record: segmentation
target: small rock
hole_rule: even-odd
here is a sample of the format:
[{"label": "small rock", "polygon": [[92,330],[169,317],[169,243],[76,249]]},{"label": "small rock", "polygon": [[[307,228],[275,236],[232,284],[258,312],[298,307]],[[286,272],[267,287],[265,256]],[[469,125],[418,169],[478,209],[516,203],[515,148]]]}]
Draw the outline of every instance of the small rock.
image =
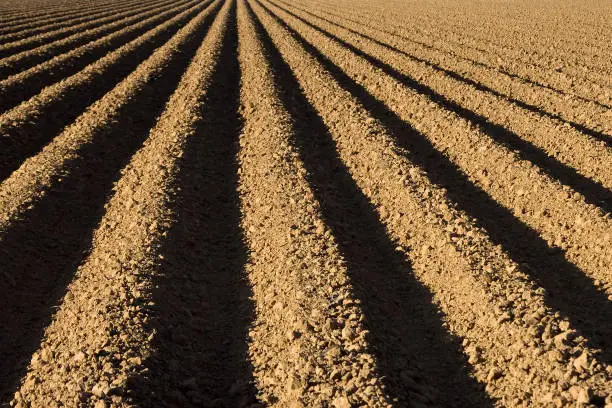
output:
[{"label": "small rock", "polygon": [[355,332],[351,327],[347,326],[345,326],[342,331],[342,338],[343,338],[347,340],[352,340],[356,337],[356,333]]},{"label": "small rock", "polygon": [[95,384],[91,391],[92,394],[99,398],[103,397],[107,394],[110,389],[109,384],[105,382],[102,382]]},{"label": "small rock", "polygon": [[132,365],[141,365],[142,363],[142,359],[139,357],[133,357],[126,360]]},{"label": "small rock", "polygon": [[332,347],[329,347],[325,354],[327,359],[332,361],[337,359],[338,358],[342,355],[342,351],[339,347],[335,346],[330,346]]},{"label": "small rock", "polygon": [[469,357],[468,361],[470,364],[474,364],[478,362],[480,359],[481,354],[480,350],[477,346],[471,345],[466,348],[466,353],[467,353]]},{"label": "small rock", "polygon": [[82,361],[84,360],[86,356],[84,352],[80,351],[76,353],[73,358],[73,361],[78,362]]},{"label": "small rock", "polygon": [[489,372],[487,377],[487,381],[493,381],[502,376],[502,372],[499,368],[493,367]]},{"label": "small rock", "polygon": [[323,223],[319,223],[317,226],[315,231],[317,235],[323,235],[325,231],[325,225]]},{"label": "small rock", "polygon": [[430,249],[434,249],[431,246],[426,244],[421,247],[421,254],[423,255],[427,255]]},{"label": "small rock", "polygon": [[340,378],[341,377],[341,373],[338,369],[334,369],[330,375],[330,379],[332,380],[336,380]]},{"label": "small rock", "polygon": [[589,366],[588,355],[585,351],[579,357],[574,360],[573,365],[575,369],[579,372],[582,372],[587,370]]},{"label": "small rock", "polygon": [[35,352],[32,357],[31,359],[31,363],[32,367],[37,367],[40,363],[40,358],[39,354]]},{"label": "small rock", "polygon": [[16,391],[14,394],[14,396],[13,400],[17,402],[21,401],[23,399],[22,396],[21,392],[20,391]]},{"label": "small rock", "polygon": [[351,408],[352,406],[348,400],[348,398],[343,396],[335,399],[332,404],[334,408]]},{"label": "small rock", "polygon": [[40,357],[43,362],[48,362],[52,360],[53,358],[53,353],[50,349],[46,348],[41,351]]},{"label": "small rock", "polygon": [[590,402],[591,398],[591,393],[589,388],[577,386],[574,386],[569,389],[570,394],[575,401],[582,404],[586,404]]},{"label": "small rock", "polygon": [[107,405],[105,401],[103,400],[98,400],[94,406],[94,408],[107,408]]},{"label": "small rock", "polygon": [[566,331],[556,335],[553,339],[553,340],[555,344],[558,348],[562,348],[568,345],[570,341],[570,337],[573,333],[570,331]]}]

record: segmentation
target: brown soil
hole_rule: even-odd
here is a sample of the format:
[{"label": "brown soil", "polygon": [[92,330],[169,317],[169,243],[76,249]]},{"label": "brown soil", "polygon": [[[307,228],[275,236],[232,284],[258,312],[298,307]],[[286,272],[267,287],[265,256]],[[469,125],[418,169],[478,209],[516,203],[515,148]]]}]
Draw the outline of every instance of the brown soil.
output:
[{"label": "brown soil", "polygon": [[[108,26],[107,23],[113,23],[118,20],[140,13],[143,9],[148,10],[164,0],[157,2],[153,2],[153,6],[131,5],[129,7],[118,7],[119,9],[112,12],[105,12],[103,17],[65,28],[41,34],[28,37],[22,40],[7,43],[0,46],[0,57],[4,58],[15,54],[19,52],[31,50],[37,51],[36,47],[52,44],[56,48],[60,50],[69,48],[73,43],[79,45],[88,40],[103,34]],[[123,11],[123,9],[127,8],[127,11]]]},{"label": "brown soil", "polygon": [[[56,56],[74,53],[82,53],[82,48],[86,47],[90,47],[98,41],[103,40],[107,34],[111,34],[115,31],[128,31],[138,25],[138,23],[144,20],[150,20],[150,17],[158,17],[163,11],[177,7],[186,2],[172,3],[174,4],[161,3],[148,7],[142,8],[135,13],[133,12],[123,14],[117,21],[112,21],[99,27],[87,30],[57,41],[51,42],[38,47],[13,54],[0,60],[0,78],[5,78],[12,75],[22,73],[34,65],[39,64]],[[83,43],[84,47],[80,47]]]},{"label": "brown soil", "polygon": [[[93,9],[80,11],[57,17],[52,17],[48,20],[40,20],[28,23],[17,24],[0,30],[0,42],[4,43],[10,40],[47,32],[60,28],[66,27],[93,19],[92,17],[98,17],[102,15],[102,10],[108,10],[108,5]],[[114,3],[120,7],[111,11],[116,12],[120,10],[125,9],[133,5],[133,1],[127,1]]]},{"label": "brown soil", "polygon": [[533,4],[525,0],[486,5],[472,0],[422,2],[346,0],[196,0],[140,2],[129,0],[6,0],[0,10],[0,406],[25,407],[454,407],[612,407],[612,100],[609,5],[595,1]]}]

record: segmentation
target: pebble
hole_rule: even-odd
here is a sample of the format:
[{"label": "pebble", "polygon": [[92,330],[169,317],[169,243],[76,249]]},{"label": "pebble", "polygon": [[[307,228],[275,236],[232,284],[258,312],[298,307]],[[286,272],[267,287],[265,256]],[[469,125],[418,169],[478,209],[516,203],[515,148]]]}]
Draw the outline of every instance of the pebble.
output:
[{"label": "pebble", "polygon": [[351,408],[352,406],[346,397],[342,396],[335,399],[332,404],[334,408]]},{"label": "pebble", "polygon": [[573,333],[570,331],[566,331],[564,332],[559,334],[554,337],[553,340],[555,344],[558,348],[562,348],[568,344],[570,340],[570,335]]},{"label": "pebble", "polygon": [[342,331],[342,338],[346,340],[352,340],[356,337],[356,333],[355,332],[351,327],[347,326],[345,326]]},{"label": "pebble", "polygon": [[92,388],[91,393],[97,397],[101,398],[106,395],[109,392],[110,388],[107,382],[102,382],[97,384]]},{"label": "pebble", "polygon": [[583,352],[580,356],[573,361],[573,365],[575,369],[579,372],[582,372],[587,370],[589,366],[588,356],[586,352]]},{"label": "pebble", "polygon": [[572,397],[575,401],[579,403],[586,404],[590,402],[591,398],[591,394],[589,389],[584,387],[576,386],[574,386],[570,388],[569,392]]},{"label": "pebble", "polygon": [[325,227],[324,224],[320,223],[322,224],[318,224],[315,231],[317,235],[323,235],[325,231]]},{"label": "pebble", "polygon": [[500,377],[501,377],[502,373],[503,372],[499,369],[495,367],[490,370],[487,377],[487,381],[489,382],[495,380]]},{"label": "pebble", "polygon": [[103,400],[98,400],[94,406],[94,408],[107,408],[107,405],[105,401]]},{"label": "pebble", "polygon": [[53,352],[47,348],[46,348],[42,350],[40,356],[42,361],[44,362],[48,362],[52,360],[53,358]]},{"label": "pebble", "polygon": [[80,351],[76,353],[73,358],[73,361],[78,362],[82,361],[84,360],[86,356],[84,352]]}]

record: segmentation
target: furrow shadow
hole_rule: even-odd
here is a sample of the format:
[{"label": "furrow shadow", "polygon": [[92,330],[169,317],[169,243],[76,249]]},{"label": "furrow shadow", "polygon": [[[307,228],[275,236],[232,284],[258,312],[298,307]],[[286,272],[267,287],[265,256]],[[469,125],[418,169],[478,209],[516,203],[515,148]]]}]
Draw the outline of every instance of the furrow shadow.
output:
[{"label": "furrow shadow", "polygon": [[[603,132],[592,129],[586,126],[564,118],[559,115],[546,111],[536,106],[501,93],[483,84],[462,76],[455,72],[442,67],[439,65],[415,56],[367,35],[343,26],[321,17],[317,17],[375,43],[386,48],[401,54],[408,58],[428,66],[447,75],[456,80],[474,87],[479,90],[496,96],[514,104],[521,108],[537,114],[569,125],[578,131],[605,143],[608,146],[612,146],[612,138]],[[415,85],[423,89],[418,91],[425,94],[433,98],[442,98],[438,103],[442,102],[458,106],[451,109],[455,111],[459,114],[463,114],[462,111],[466,111],[470,115],[480,116],[475,113],[461,107],[453,101],[448,100],[423,84],[415,83]],[[338,38],[304,20],[282,7],[277,5],[277,7],[281,8],[312,27],[326,35],[334,38],[345,46],[356,52],[361,56],[367,59],[373,59],[377,61],[376,64],[385,64],[380,61],[358,49],[344,42]]]},{"label": "furrow shadow", "polygon": [[162,252],[161,274],[153,279],[152,306],[149,331],[157,333],[152,342],[154,353],[145,363],[147,373],[129,379],[130,402],[139,407],[245,407],[256,402],[251,367],[248,357],[248,328],[254,317],[250,286],[246,274],[247,250],[241,228],[240,202],[238,192],[238,139],[242,123],[238,113],[240,72],[237,60],[237,30],[234,3],[229,30],[213,80],[197,132],[189,138],[181,161],[173,207],[178,220],[168,233]]},{"label": "furrow shadow", "polygon": [[2,330],[0,334],[0,402],[9,399],[26,371],[30,357],[40,344],[45,327],[50,323],[54,310],[60,302],[79,264],[85,260],[90,250],[94,231],[102,219],[105,204],[122,169],[142,144],[178,83],[180,76],[193,56],[208,27],[204,27],[185,45],[181,54],[162,72],[155,74],[133,100],[122,108],[116,120],[98,134],[95,142],[82,148],[78,158],[66,164],[70,170],[56,179],[53,188],[29,211],[24,219],[18,220],[0,241],[0,326]]},{"label": "furrow shadow", "polygon": [[459,209],[475,219],[479,225],[487,231],[492,242],[499,245],[515,261],[523,265],[523,270],[540,286],[546,290],[545,302],[552,308],[568,318],[579,333],[584,336],[591,347],[601,350],[598,357],[603,364],[612,363],[612,304],[605,293],[597,289],[590,278],[574,265],[565,259],[563,252],[559,249],[549,247],[544,239],[534,230],[514,217],[510,211],[499,204],[477,185],[473,184],[465,174],[442,153],[436,150],[430,141],[404,121],[334,64],[281,19],[272,14],[291,34],[334,78],[340,86],[352,95],[377,119],[386,127],[399,146],[407,151],[408,159],[424,169],[431,181],[446,189],[448,197]]},{"label": "furrow shadow", "polygon": [[[53,32],[45,33],[39,36],[35,35],[26,37],[26,38],[5,44],[8,48],[4,47],[0,48],[0,59],[11,57],[19,53],[36,50],[37,48],[65,40],[74,35],[79,33],[88,34],[90,30],[94,30],[110,23],[116,22],[117,20],[98,21],[114,18],[114,14],[110,14],[80,23],[79,24],[91,25],[88,27],[83,27],[79,30],[74,32],[74,26],[64,27],[57,31]],[[87,34],[74,40],[72,44],[81,45],[91,40],[87,38]],[[132,13],[127,16],[133,15],[137,13],[137,9],[123,9],[117,10],[117,14],[122,13]],[[71,44],[63,44],[59,45],[55,44],[60,50],[64,50],[70,49]],[[40,39],[45,36],[49,37]],[[22,42],[29,39],[30,41]]]},{"label": "furrow shadow", "polygon": [[113,15],[134,9],[138,6],[138,2],[117,2],[112,5],[116,7],[114,10],[108,7],[100,7],[89,12],[82,12],[66,17],[66,16],[41,22],[37,24],[30,23],[28,26],[27,22],[21,29],[4,31],[0,28],[0,36],[14,36],[15,40],[11,39],[10,42],[38,35],[44,35],[53,31],[69,28],[75,25],[90,21],[94,18],[101,18],[111,15],[104,13],[114,11]]},{"label": "furrow shadow", "polygon": [[[380,27],[372,26],[368,25],[369,28],[378,32],[398,38],[403,41],[407,41],[427,49],[447,55],[453,58],[461,59],[470,63],[502,74],[537,87],[545,88],[564,97],[570,96],[587,103],[592,103],[607,109],[612,109],[612,106],[592,99],[589,99],[579,95],[567,93],[561,90],[521,75],[513,73],[507,70],[486,64],[465,56],[460,56],[450,51],[446,51],[431,45]],[[402,53],[407,54],[391,45],[375,39],[363,33],[351,29],[341,24],[332,21],[320,15],[310,12],[307,10],[293,5],[294,8],[346,30],[362,36],[378,43],[388,48]],[[362,24],[362,22],[343,16],[325,10],[325,13],[344,20],[357,24]],[[411,55],[415,60],[429,65],[433,67],[436,66],[434,63]],[[277,1],[287,6],[293,6],[285,1],[279,0]],[[454,44],[458,46],[465,46],[459,43]]]},{"label": "furrow shadow", "polygon": [[[134,20],[109,29],[96,38],[91,38],[82,44],[73,45],[64,50],[58,50],[36,53],[20,58],[18,62],[0,66],[0,79],[4,80],[27,70],[36,69],[41,65],[57,57],[74,51],[106,37],[116,35],[116,37],[99,46],[94,50],[79,54],[78,59],[68,62],[56,67],[51,71],[47,71],[40,75],[41,79],[37,77],[36,82],[29,81],[27,87],[22,87],[19,92],[12,93],[4,91],[0,106],[0,111],[8,110],[20,102],[33,96],[54,79],[60,79],[68,76],[103,57],[114,49],[134,39],[164,21],[150,22],[134,31],[122,33],[123,30],[130,30],[131,26],[139,24],[150,18],[155,18],[154,14],[146,15],[151,10],[143,12],[140,16],[129,16]],[[159,8],[164,8],[163,13],[168,12],[173,6],[162,4]],[[166,18],[168,19],[188,8],[188,6],[174,12]]]},{"label": "furrow shadow", "polygon": [[414,277],[410,263],[395,250],[395,246],[378,217],[375,209],[353,179],[336,151],[336,145],[319,115],[306,99],[292,71],[274,46],[268,34],[249,8],[250,13],[274,73],[281,100],[293,118],[295,133],[293,141],[308,172],[308,180],[321,207],[324,220],[331,229],[344,259],[356,295],[361,301],[366,320],[365,324],[371,335],[369,342],[390,396],[399,400],[400,404],[407,404],[409,400],[438,403],[445,406],[482,407],[492,406],[492,402],[478,383],[470,374],[458,339],[444,329],[442,318],[428,290]]},{"label": "furrow shadow", "polygon": [[[479,126],[482,131],[498,143],[518,153],[520,158],[529,161],[540,168],[547,175],[572,188],[584,196],[585,201],[599,207],[605,212],[612,212],[612,191],[598,183],[581,174],[575,169],[550,156],[542,149],[525,140],[510,130],[491,122],[484,116],[465,108],[429,87],[402,73],[380,60],[370,55],[302,18],[283,7],[276,5],[281,9],[315,30],[354,53],[402,84],[413,90],[426,96],[440,106]],[[456,73],[437,67],[436,68],[448,75],[477,87],[484,87],[473,81],[460,77]],[[392,48],[374,39],[368,38],[387,48]],[[495,93],[496,91],[486,88],[485,92]],[[392,49],[407,56],[402,50]],[[367,36],[354,32],[363,37]]]},{"label": "furrow shadow", "polygon": [[[84,112],[88,107],[111,90],[134,70],[156,50],[174,36],[178,30],[188,24],[188,19],[183,21],[159,34],[155,40],[147,43],[128,56],[122,56],[122,62],[112,66],[102,75],[89,82],[86,86],[78,86],[63,93],[59,99],[47,105],[37,113],[36,117],[16,129],[11,129],[9,134],[0,134],[0,150],[2,154],[0,161],[0,182],[6,178],[21,165],[25,159],[37,153],[50,141],[68,125]],[[190,19],[197,11],[193,10]]]}]

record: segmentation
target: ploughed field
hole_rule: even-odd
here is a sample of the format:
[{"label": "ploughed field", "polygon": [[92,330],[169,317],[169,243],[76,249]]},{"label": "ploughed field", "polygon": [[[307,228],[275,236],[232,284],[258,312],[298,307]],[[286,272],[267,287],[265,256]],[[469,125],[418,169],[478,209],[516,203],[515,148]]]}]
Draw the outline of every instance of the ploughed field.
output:
[{"label": "ploughed field", "polygon": [[316,0],[109,0],[81,1],[3,0],[0,4],[0,405],[16,407],[516,407],[612,407],[612,5],[602,0],[534,2]]}]

